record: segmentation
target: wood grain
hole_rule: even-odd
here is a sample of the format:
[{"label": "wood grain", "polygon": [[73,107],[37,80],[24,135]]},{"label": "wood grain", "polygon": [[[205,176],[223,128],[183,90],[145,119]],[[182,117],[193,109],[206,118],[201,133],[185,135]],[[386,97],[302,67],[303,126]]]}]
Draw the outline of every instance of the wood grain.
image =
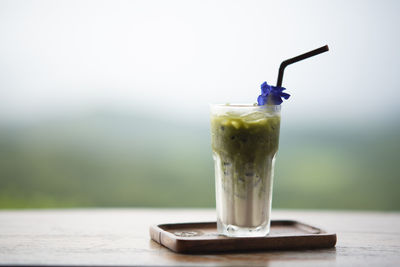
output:
[{"label": "wood grain", "polygon": [[215,219],[214,210],[146,209],[80,209],[78,210],[44,210],[0,211],[0,265],[37,265],[90,266],[294,266],[400,266],[400,213],[368,212],[297,211],[273,211],[273,219],[281,219],[298,220],[337,234],[338,240],[336,248],[304,251],[280,251],[249,253],[231,253],[200,255],[177,254],[151,240],[148,231],[150,225],[165,223],[200,221],[211,221]]}]

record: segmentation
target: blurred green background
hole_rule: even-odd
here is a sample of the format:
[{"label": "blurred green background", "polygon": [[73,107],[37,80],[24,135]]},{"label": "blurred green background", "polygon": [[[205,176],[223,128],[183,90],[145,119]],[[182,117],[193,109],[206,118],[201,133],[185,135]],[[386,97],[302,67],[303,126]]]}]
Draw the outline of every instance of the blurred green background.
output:
[{"label": "blurred green background", "polygon": [[[141,115],[133,116],[99,113],[66,120],[46,121],[32,125],[0,127],[0,208],[9,208],[98,207],[132,206],[145,207],[211,207],[215,205],[213,168],[208,123],[175,123]],[[292,128],[283,123],[281,131],[280,149],[276,163],[273,208],[362,209],[398,210],[400,206],[398,154],[400,150],[400,130],[398,122],[381,131],[384,126],[356,129],[344,125],[321,129],[316,127]]]},{"label": "blurred green background", "polygon": [[208,103],[255,103],[263,80],[274,85],[280,62],[328,43],[331,51],[286,68],[283,83],[292,97],[283,103],[280,145],[276,163],[273,202],[273,208],[400,210],[400,73],[399,1],[357,0],[348,1],[292,0],[270,1],[248,0],[176,0],[60,1],[40,0],[34,1],[2,0],[0,7],[0,208],[117,207],[215,207],[214,176],[210,141]]}]

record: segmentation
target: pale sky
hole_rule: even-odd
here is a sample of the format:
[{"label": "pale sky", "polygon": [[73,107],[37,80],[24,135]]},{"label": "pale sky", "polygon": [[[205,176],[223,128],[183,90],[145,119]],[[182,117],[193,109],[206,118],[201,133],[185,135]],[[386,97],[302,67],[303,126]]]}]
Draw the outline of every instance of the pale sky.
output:
[{"label": "pale sky", "polygon": [[259,86],[264,81],[275,85],[280,61],[327,44],[331,47],[329,52],[288,67],[282,84],[292,96],[283,106],[283,115],[292,122],[340,120],[349,124],[367,120],[378,121],[384,118],[397,118],[400,110],[400,72],[399,1],[231,1],[154,0],[126,1],[3,1],[0,5],[0,119],[37,118],[98,110],[115,110],[148,112],[162,116],[173,116],[187,119],[208,117],[208,103],[254,103],[260,91]]}]

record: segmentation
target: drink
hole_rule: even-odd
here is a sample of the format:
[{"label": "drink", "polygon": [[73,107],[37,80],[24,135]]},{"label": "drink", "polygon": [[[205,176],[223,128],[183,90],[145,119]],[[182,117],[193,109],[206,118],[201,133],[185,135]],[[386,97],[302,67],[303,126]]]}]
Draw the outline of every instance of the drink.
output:
[{"label": "drink", "polygon": [[327,45],[281,62],[276,86],[268,85],[267,81],[261,84],[261,94],[257,99],[257,105],[211,105],[211,127],[213,155],[215,166],[217,220],[217,226],[219,234],[230,236],[264,236],[269,233],[275,155],[278,149],[280,124],[280,105],[284,99],[289,99],[290,95],[285,92],[286,88],[282,87],[284,69],[289,65],[316,55],[326,52],[330,49]]},{"label": "drink", "polygon": [[215,169],[217,215],[218,233],[229,236],[264,236],[269,233],[272,189],[275,155],[278,149],[280,122],[280,105],[274,105],[254,106],[250,105],[212,105],[211,110],[211,124],[212,146]]}]

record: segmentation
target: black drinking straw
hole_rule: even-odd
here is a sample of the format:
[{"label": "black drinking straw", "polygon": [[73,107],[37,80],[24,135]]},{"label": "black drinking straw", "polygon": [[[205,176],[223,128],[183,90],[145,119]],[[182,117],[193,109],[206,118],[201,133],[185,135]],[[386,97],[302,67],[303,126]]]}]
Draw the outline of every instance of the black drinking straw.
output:
[{"label": "black drinking straw", "polygon": [[278,78],[277,83],[277,87],[281,87],[283,78],[284,70],[286,67],[287,66],[291,64],[308,58],[322,53],[325,52],[329,51],[328,45],[326,45],[324,46],[319,48],[300,55],[286,60],[281,63],[279,70]]}]

